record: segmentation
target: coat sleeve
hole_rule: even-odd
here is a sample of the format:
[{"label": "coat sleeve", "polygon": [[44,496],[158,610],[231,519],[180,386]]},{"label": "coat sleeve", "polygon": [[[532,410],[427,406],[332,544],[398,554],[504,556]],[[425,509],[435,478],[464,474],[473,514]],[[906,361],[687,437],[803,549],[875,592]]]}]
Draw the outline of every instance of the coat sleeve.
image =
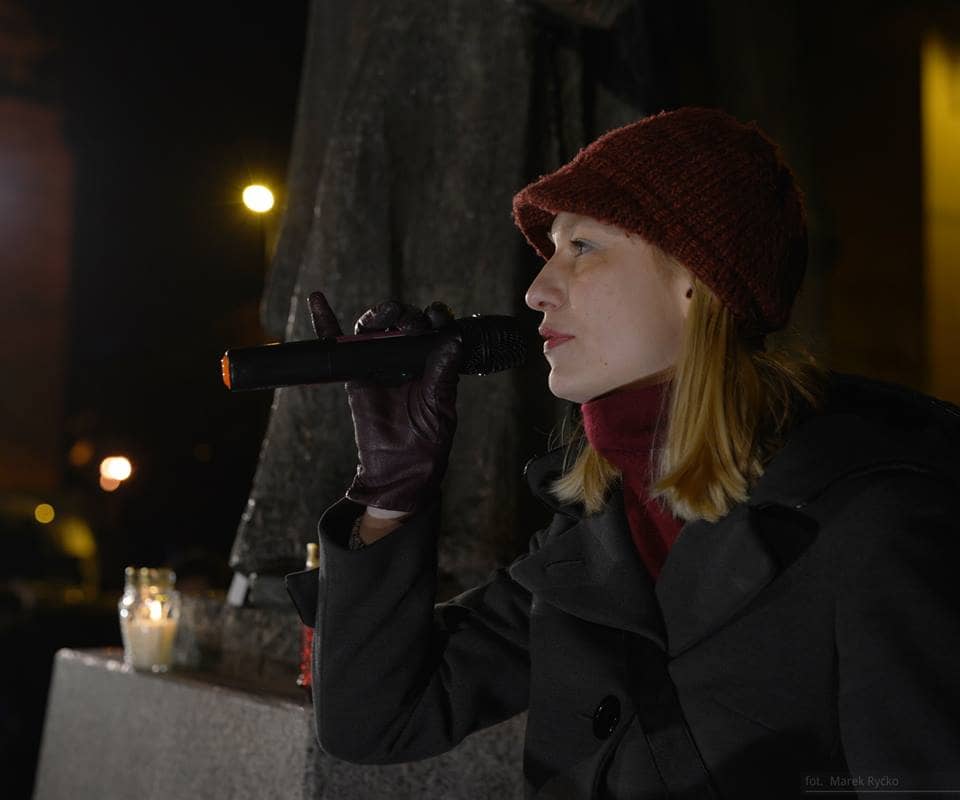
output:
[{"label": "coat sleeve", "polygon": [[872,530],[860,553],[849,556],[854,566],[837,602],[838,709],[842,743],[851,775],[869,798],[882,788],[907,792],[923,789],[960,790],[960,582],[957,571],[960,560],[957,490],[932,478],[916,476],[889,481],[864,514]]},{"label": "coat sleeve", "polygon": [[[345,498],[328,508],[319,522],[320,569],[287,576],[288,589],[303,619],[315,625],[313,663],[313,701],[318,740],[324,752],[353,763],[391,763],[418,760],[449,751],[469,733],[509,718],[527,708],[529,676],[528,638],[530,595],[502,569],[495,570],[484,583],[444,603],[436,604],[438,503],[416,513],[388,535],[360,550],[349,550],[346,545],[349,529],[363,507]],[[537,547],[537,536],[531,540],[531,550]]]}]

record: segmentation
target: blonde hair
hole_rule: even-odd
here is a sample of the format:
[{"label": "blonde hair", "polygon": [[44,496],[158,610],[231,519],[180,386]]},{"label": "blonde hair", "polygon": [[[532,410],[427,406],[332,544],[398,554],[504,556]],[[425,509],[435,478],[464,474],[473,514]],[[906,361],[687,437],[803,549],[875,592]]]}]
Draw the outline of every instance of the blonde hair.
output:
[{"label": "blonde hair", "polygon": [[[682,521],[702,519],[714,522],[725,516],[734,505],[744,501],[768,462],[780,448],[806,402],[812,409],[822,409],[828,372],[799,340],[795,345],[786,341],[768,349],[747,339],[741,324],[706,285],[690,274],[694,290],[684,326],[680,353],[672,369],[656,426],[654,441],[660,443],[651,450],[651,483],[648,493]],[[566,435],[562,424],[558,438],[567,446],[563,473],[548,489],[561,503],[582,503],[588,515],[602,509],[609,489],[621,476],[619,470],[591,447],[584,434],[582,420]],[[656,263],[669,273],[683,267],[656,247]],[[660,430],[664,411],[668,411],[665,430]],[[575,453],[575,460],[568,470],[567,462]]]}]

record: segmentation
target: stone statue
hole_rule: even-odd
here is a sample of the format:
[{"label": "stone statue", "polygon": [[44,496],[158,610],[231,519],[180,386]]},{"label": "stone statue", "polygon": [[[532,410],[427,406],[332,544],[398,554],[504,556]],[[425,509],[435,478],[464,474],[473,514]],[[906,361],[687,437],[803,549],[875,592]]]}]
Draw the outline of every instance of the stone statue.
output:
[{"label": "stone statue", "polygon": [[[606,88],[597,54],[616,53],[618,40],[636,33],[629,2],[556,0],[537,4],[518,0],[391,3],[363,0],[346,5],[318,0],[312,5],[284,216],[260,312],[266,331],[285,342],[313,337],[306,300],[312,290],[323,290],[347,333],[363,308],[391,297],[423,307],[435,299],[446,301],[457,315],[511,313],[534,328],[539,318],[524,305],[522,296],[539,265],[510,219],[512,194],[532,178],[557,167],[597,134],[640,116],[639,97],[624,97],[623,85]],[[443,532],[440,556],[441,592],[453,594],[511,558],[545,519],[521,480],[524,462],[547,448],[547,437],[565,409],[546,389],[546,363],[533,352],[525,368],[460,381],[459,428],[443,490]],[[276,389],[255,478],[230,559],[234,571],[253,577],[252,604],[286,603],[278,576],[302,567],[306,543],[314,539],[320,513],[345,492],[356,466],[356,452],[345,394],[340,383]]]}]

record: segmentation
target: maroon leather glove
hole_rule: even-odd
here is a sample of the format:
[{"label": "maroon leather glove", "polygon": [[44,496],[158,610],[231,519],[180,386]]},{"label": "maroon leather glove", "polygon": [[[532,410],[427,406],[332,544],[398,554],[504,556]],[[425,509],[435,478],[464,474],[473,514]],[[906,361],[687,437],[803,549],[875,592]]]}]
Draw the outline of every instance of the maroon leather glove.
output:
[{"label": "maroon leather glove", "polygon": [[[345,495],[348,499],[367,506],[409,512],[421,508],[436,499],[447,464],[457,423],[456,399],[460,365],[463,357],[461,341],[451,332],[451,336],[437,336],[437,346],[426,360],[422,376],[394,386],[362,381],[347,381],[345,386],[354,425],[358,456],[358,471]],[[413,332],[445,327],[453,321],[453,313],[444,303],[434,302],[423,311],[392,299],[366,309],[355,323],[354,334],[391,330]],[[315,333],[321,338],[340,336],[342,332],[336,317],[322,293],[318,291],[310,294],[308,300]]]}]

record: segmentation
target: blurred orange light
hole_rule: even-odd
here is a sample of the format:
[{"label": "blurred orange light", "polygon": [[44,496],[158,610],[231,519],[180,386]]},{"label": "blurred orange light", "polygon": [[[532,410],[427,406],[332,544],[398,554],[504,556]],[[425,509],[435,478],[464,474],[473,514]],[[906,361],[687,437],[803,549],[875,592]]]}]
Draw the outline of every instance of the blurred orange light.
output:
[{"label": "blurred orange light", "polygon": [[87,440],[82,439],[75,442],[68,453],[68,459],[70,464],[76,467],[82,467],[89,463],[93,457],[94,453],[94,449],[92,443]]},{"label": "blurred orange light", "polygon": [[52,522],[55,517],[55,509],[49,504],[44,503],[37,505],[34,511],[34,515],[37,522],[44,524]]},{"label": "blurred orange light", "polygon": [[104,478],[120,481],[126,480],[132,474],[132,466],[129,460],[122,456],[112,456],[106,458],[101,462],[100,469],[100,474]]},{"label": "blurred orange light", "polygon": [[118,480],[101,475],[100,480],[100,485],[103,490],[109,492],[115,491],[119,487],[121,482]]}]

